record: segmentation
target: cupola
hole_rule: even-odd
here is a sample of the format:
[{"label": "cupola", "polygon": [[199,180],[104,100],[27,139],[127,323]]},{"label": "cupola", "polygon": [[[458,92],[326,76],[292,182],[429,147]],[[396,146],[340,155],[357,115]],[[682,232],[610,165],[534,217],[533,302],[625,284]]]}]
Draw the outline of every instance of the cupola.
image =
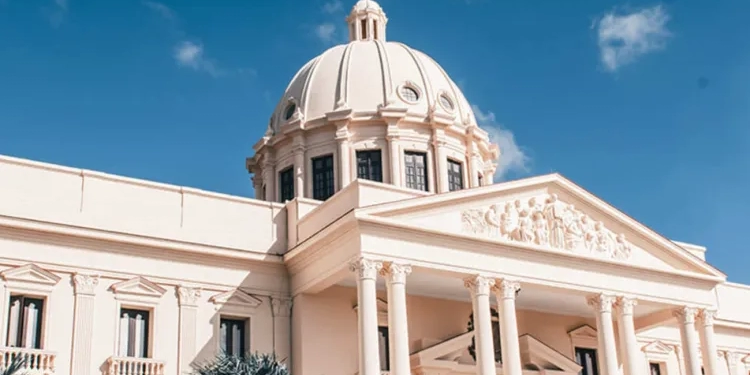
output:
[{"label": "cupola", "polygon": [[371,0],[361,0],[356,3],[347,19],[349,30],[349,41],[377,40],[381,41],[385,41],[386,27],[387,19],[380,5]]}]

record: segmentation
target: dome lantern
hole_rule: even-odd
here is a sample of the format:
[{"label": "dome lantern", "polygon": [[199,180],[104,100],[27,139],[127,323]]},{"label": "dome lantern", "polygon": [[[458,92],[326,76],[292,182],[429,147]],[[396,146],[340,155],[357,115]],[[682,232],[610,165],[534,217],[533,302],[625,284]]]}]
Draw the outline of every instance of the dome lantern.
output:
[{"label": "dome lantern", "polygon": [[368,40],[373,40],[386,41],[385,37],[387,20],[385,14],[379,4],[372,0],[360,0],[355,5],[346,20],[348,24],[350,42]]}]

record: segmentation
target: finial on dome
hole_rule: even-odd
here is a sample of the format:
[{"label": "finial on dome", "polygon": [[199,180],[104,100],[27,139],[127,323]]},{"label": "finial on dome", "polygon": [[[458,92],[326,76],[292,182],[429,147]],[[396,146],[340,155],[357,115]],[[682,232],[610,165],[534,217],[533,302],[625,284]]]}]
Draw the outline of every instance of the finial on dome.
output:
[{"label": "finial on dome", "polygon": [[349,41],[378,40],[385,41],[387,19],[380,5],[376,2],[372,0],[359,0],[354,6],[350,14],[346,19],[349,29]]}]

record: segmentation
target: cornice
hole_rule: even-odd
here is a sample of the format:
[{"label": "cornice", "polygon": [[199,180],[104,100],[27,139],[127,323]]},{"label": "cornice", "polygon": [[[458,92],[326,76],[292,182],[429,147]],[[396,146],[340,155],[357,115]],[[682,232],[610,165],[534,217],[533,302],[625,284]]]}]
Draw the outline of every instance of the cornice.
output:
[{"label": "cornice", "polygon": [[292,274],[305,267],[320,256],[319,255],[327,250],[326,245],[346,235],[354,233],[357,223],[354,213],[354,209],[350,211],[310,237],[306,239],[285,254],[283,258],[288,270]]}]

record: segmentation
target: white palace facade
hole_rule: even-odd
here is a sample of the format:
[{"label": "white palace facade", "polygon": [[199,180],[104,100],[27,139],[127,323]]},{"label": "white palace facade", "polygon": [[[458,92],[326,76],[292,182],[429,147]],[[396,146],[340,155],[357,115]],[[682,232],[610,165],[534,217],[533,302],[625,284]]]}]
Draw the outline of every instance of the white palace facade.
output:
[{"label": "white palace facade", "polygon": [[347,19],[351,42],[333,47],[304,65],[292,79],[246,165],[251,174],[257,200],[8,157],[0,159],[0,368],[13,356],[25,356],[31,375],[189,375],[192,366],[223,351],[273,353],[289,365],[293,375],[577,375],[750,375],[750,286],[727,282],[726,275],[705,261],[706,248],[667,239],[558,174],[493,184],[492,176],[503,151],[489,141],[459,88],[431,57],[400,43],[386,41],[387,17],[375,1],[360,0]]}]

